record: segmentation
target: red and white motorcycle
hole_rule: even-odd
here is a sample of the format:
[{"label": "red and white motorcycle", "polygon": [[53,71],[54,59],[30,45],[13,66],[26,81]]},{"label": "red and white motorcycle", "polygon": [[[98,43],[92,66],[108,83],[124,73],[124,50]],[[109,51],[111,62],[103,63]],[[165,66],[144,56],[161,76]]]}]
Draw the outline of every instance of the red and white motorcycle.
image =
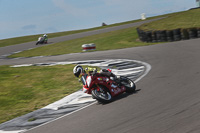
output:
[{"label": "red and white motorcycle", "polygon": [[88,74],[84,73],[82,74],[81,81],[83,84],[83,92],[89,94],[91,94],[94,99],[101,103],[107,103],[113,100],[113,96],[114,97],[125,92],[130,93],[135,92],[136,86],[134,82],[130,79],[126,77],[122,76],[120,76],[117,80],[117,82],[111,77],[106,76],[96,72],[89,72]]}]

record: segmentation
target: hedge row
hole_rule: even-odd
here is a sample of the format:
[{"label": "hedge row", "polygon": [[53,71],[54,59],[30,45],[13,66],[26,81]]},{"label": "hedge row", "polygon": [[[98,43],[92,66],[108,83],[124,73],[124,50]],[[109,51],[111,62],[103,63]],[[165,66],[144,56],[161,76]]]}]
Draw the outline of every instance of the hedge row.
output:
[{"label": "hedge row", "polygon": [[200,38],[200,28],[194,28],[182,29],[166,30],[149,31],[144,31],[138,28],[137,29],[137,30],[140,40],[144,42],[165,42],[169,41],[168,42],[184,40],[198,38]]}]

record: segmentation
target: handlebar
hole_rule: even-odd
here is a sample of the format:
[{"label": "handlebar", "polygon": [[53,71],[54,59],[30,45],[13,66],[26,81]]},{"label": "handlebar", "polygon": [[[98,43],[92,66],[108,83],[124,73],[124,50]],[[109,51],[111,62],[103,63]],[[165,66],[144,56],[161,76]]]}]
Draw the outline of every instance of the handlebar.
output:
[{"label": "handlebar", "polygon": [[97,72],[97,68],[85,68],[85,72],[89,74],[90,75],[94,76]]}]

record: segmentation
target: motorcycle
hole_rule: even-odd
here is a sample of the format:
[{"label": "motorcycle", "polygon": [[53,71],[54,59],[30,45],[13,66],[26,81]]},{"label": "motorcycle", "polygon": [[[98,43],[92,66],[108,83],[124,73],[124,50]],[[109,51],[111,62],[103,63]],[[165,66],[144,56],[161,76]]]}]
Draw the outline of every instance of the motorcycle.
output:
[{"label": "motorcycle", "polygon": [[47,39],[44,37],[39,37],[37,43],[36,41],[36,45],[41,44],[47,44]]},{"label": "motorcycle", "polygon": [[111,77],[106,76],[101,74],[102,73],[97,73],[97,71],[93,71],[95,72],[83,73],[83,74],[80,81],[81,81],[83,85],[83,89],[82,89],[84,93],[91,94],[92,96],[92,98],[96,99],[98,102],[103,103],[107,103],[112,101],[113,99],[113,97],[115,97],[125,92],[127,93],[131,93],[135,92],[136,86],[134,82],[130,79],[126,77],[122,76],[120,76],[117,80],[117,82]]}]

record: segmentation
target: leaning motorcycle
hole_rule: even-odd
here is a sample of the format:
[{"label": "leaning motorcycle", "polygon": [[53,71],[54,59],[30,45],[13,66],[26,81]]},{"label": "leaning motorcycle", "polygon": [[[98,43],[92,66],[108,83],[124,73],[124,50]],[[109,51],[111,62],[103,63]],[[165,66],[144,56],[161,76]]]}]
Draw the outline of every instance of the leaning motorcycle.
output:
[{"label": "leaning motorcycle", "polygon": [[47,39],[44,37],[39,37],[37,43],[36,41],[36,45],[41,44],[47,44]]},{"label": "leaning motorcycle", "polygon": [[107,103],[112,101],[114,96],[115,97],[125,92],[128,93],[130,93],[135,92],[136,86],[134,82],[130,79],[126,77],[122,76],[119,77],[117,82],[115,81],[110,77],[102,75],[101,74],[96,72],[93,72],[88,74],[86,73],[84,73],[81,78],[81,82],[83,83],[83,89],[82,89],[84,93],[91,94],[94,99],[101,103]]}]

